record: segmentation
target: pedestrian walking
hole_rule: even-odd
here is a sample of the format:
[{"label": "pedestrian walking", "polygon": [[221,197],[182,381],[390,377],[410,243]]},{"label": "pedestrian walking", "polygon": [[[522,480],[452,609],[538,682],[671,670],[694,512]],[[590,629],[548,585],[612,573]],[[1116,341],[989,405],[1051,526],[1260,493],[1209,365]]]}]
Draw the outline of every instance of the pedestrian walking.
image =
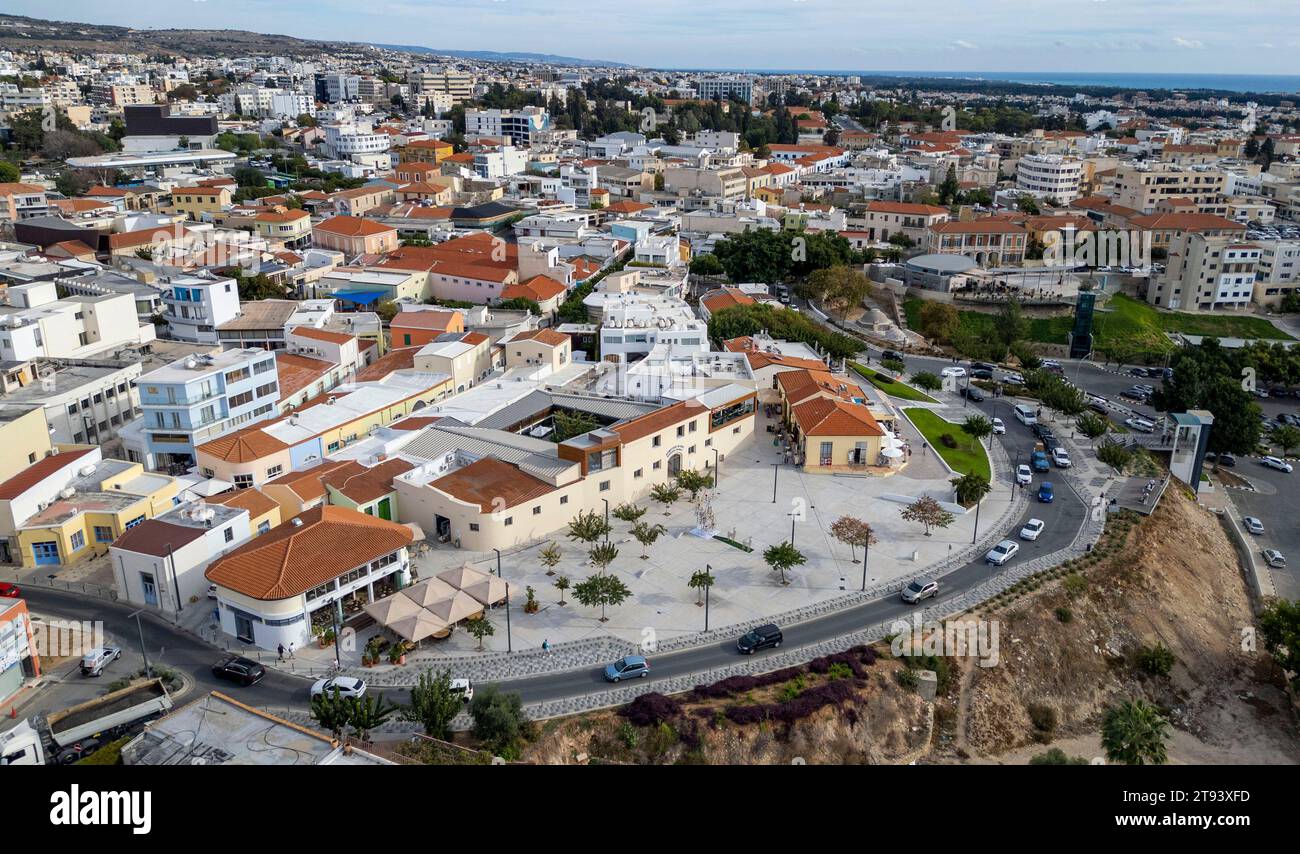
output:
[{"label": "pedestrian walking", "polygon": [[284,661],[285,655],[285,648],[282,643],[278,645],[277,649],[278,655],[278,661]]},{"label": "pedestrian walking", "polygon": [[291,641],[288,648],[288,656],[290,660],[294,659],[294,645]]},{"label": "pedestrian walking", "polygon": [[923,454],[924,455],[927,453],[928,449],[928,443],[924,441],[922,446]]},{"label": "pedestrian walking", "polygon": [[552,654],[551,646],[548,639],[544,639],[542,645],[542,649],[544,653],[548,655]]}]

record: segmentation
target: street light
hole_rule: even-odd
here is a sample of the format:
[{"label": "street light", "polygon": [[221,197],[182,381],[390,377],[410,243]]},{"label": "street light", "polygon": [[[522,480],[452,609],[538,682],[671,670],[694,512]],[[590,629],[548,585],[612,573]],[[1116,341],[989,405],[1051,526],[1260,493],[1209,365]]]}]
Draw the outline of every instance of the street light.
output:
[{"label": "street light", "polygon": [[715,459],[714,462],[714,486],[716,488],[720,480],[720,458],[719,449],[714,448]]},{"label": "street light", "polygon": [[972,544],[975,544],[977,539],[980,509],[982,502],[981,498],[976,505],[976,513],[974,526],[974,530],[972,538]]},{"label": "street light", "polygon": [[[507,582],[505,604],[507,628],[508,653],[512,653],[512,641],[510,611],[510,604],[509,587]],[[503,580],[501,562],[501,553],[499,549],[493,547],[493,551],[496,553],[497,567],[497,576]],[[606,500],[607,511],[608,509],[608,501]]]},{"label": "street light", "polygon": [[867,577],[867,567],[869,555],[870,537],[868,537],[864,544],[864,557],[862,562],[863,566],[862,583],[861,590],[865,593]]},{"label": "street light", "polygon": [[[706,633],[709,629],[709,595],[711,588],[711,583],[705,585],[705,621],[704,630]],[[711,565],[706,564],[706,576],[711,576]]]},{"label": "street light", "polygon": [[772,463],[774,471],[773,494],[772,503],[777,503],[777,483],[780,463],[778,462]]},{"label": "street light", "polygon": [[788,514],[791,518],[791,534],[790,543],[793,548],[795,542],[795,526],[797,519],[797,513],[794,511]]},{"label": "street light", "polygon": [[[609,500],[606,498],[602,498],[605,507],[604,518],[606,528],[605,535],[605,542],[608,543],[609,539],[609,517],[610,513],[609,506]],[[498,565],[499,563],[499,551],[498,553]]]},{"label": "street light", "polygon": [[142,656],[144,663],[144,669],[146,678],[151,678],[151,671],[146,649],[140,616],[144,609],[139,609],[128,615],[127,619],[135,618],[137,625]]}]

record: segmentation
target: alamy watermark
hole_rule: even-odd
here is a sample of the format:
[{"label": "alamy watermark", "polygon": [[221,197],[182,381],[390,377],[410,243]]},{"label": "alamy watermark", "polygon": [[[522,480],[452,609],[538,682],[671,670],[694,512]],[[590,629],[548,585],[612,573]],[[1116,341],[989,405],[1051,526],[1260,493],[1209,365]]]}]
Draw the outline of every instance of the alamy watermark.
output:
[{"label": "alamy watermark", "polygon": [[891,654],[897,657],[929,656],[944,657],[975,657],[979,667],[995,667],[999,662],[1000,623],[996,620],[923,621],[920,614],[914,614],[910,620],[896,620],[891,623],[889,632],[892,636],[890,643]]}]

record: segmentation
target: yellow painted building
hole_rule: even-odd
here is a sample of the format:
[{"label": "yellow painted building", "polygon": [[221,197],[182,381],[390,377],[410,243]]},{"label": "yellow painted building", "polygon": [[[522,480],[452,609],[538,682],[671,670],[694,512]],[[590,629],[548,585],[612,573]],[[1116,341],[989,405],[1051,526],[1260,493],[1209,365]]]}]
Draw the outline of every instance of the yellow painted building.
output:
[{"label": "yellow painted building", "polygon": [[191,219],[198,221],[202,220],[205,213],[219,213],[232,205],[233,199],[231,191],[225,187],[213,187],[200,186],[196,187],[176,188],[172,194],[172,206],[175,211],[184,214]]},{"label": "yellow painted building", "polygon": [[0,455],[0,483],[8,480],[47,455],[52,448],[48,424],[43,407],[38,406],[24,412],[16,410],[0,410],[0,447],[4,447],[4,453]]}]

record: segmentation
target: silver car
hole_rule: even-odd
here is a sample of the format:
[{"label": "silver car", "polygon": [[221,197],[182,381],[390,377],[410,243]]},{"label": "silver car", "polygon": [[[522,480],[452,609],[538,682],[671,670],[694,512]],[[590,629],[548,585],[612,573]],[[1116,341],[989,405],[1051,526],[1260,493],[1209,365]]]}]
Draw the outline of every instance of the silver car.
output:
[{"label": "silver car", "polygon": [[936,581],[925,579],[915,579],[901,591],[901,600],[913,605],[927,598],[931,598],[937,595],[939,587]]},{"label": "silver car", "polygon": [[986,555],[986,562],[991,565],[1002,566],[1015,556],[1021,547],[1012,540],[1003,540],[993,547]]},{"label": "silver car", "polygon": [[1256,535],[1262,535],[1266,532],[1261,520],[1255,517],[1243,517],[1242,522],[1249,533]]},{"label": "silver car", "polygon": [[1262,555],[1268,566],[1276,568],[1286,568],[1286,557],[1279,551],[1275,549],[1263,549]]}]

